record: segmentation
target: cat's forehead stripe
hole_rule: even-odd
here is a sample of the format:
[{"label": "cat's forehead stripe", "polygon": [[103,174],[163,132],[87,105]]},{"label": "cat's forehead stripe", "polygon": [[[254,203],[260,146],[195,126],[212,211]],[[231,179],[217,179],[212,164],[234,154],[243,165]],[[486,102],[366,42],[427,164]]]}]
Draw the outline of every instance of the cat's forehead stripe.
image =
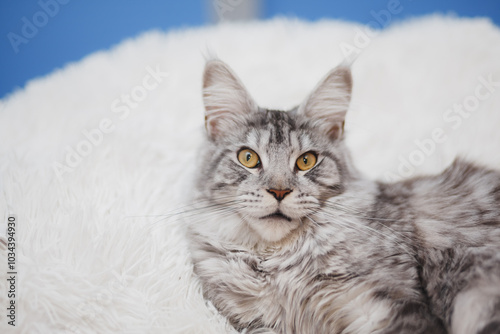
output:
[{"label": "cat's forehead stripe", "polygon": [[286,112],[273,110],[267,110],[266,115],[268,120],[267,125],[270,132],[269,143],[272,144],[280,144],[291,145],[291,135],[295,130],[295,122]]},{"label": "cat's forehead stripe", "polygon": [[270,138],[270,143],[276,142],[276,144],[280,144],[284,142],[285,136],[285,132],[289,132],[289,125],[283,120],[286,118],[283,112],[272,111],[268,111],[268,113],[270,120],[269,124],[271,133]]}]

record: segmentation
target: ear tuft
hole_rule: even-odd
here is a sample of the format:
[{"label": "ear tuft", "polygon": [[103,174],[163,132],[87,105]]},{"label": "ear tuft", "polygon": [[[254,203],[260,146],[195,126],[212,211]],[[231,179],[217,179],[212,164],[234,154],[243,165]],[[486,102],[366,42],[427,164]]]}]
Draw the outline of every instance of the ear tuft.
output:
[{"label": "ear tuft", "polygon": [[210,60],[205,66],[203,78],[203,98],[205,109],[205,121],[206,127],[209,137],[215,140],[223,136],[236,126],[241,125],[245,115],[258,109],[254,101],[249,95],[241,82],[227,65],[219,60]]},{"label": "ear tuft", "polygon": [[299,107],[298,112],[303,114],[317,121],[324,130],[327,135],[333,140],[342,138],[344,127],[345,117],[351,100],[352,84],[352,75],[349,67],[344,65],[340,65],[328,73],[317,85],[302,105]]}]

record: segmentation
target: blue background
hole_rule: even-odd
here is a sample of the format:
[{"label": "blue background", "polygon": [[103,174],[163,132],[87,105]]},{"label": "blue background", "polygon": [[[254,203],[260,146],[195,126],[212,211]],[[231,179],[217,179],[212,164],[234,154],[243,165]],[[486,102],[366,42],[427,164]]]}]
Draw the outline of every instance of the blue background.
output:
[{"label": "blue background", "polygon": [[[47,74],[69,62],[77,61],[86,55],[98,50],[108,48],[127,38],[154,28],[165,30],[190,26],[199,26],[213,23],[213,8],[215,1],[229,2],[234,0],[186,0],[182,1],[140,0],[31,0],[27,1],[15,0],[0,0],[0,98],[20,87],[24,86],[29,79]],[[315,20],[323,18],[335,18],[366,23],[374,20],[371,11],[386,10],[389,0],[312,0],[308,1],[290,0],[262,0],[258,18],[265,19],[280,15],[287,15],[309,20]],[[461,16],[473,17],[480,16],[489,17],[496,25],[500,25],[500,0],[399,0],[404,10],[396,16],[400,19],[432,13],[451,13]],[[22,30],[26,20],[34,24],[34,15],[38,21],[40,26],[36,32],[31,31],[33,36],[17,46],[17,53],[9,38],[15,34],[23,38]],[[41,4],[57,3],[59,8],[53,18],[45,13],[46,23],[40,11],[46,12]],[[56,11],[53,5],[49,11]]]}]

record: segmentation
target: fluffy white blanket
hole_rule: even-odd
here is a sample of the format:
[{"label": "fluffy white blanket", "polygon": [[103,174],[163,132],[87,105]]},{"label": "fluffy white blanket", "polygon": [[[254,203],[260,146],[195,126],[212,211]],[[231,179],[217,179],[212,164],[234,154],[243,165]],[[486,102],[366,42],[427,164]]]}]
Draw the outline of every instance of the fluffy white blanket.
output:
[{"label": "fluffy white blanket", "polygon": [[[260,105],[285,109],[298,104],[321,77],[344,58],[345,53],[360,53],[353,66],[354,84],[353,100],[346,126],[348,141],[359,168],[371,178],[393,179],[440,171],[458,155],[489,166],[500,168],[500,30],[486,19],[466,19],[432,16],[395,25],[377,35],[367,32],[364,26],[335,21],[311,23],[282,19],[256,23],[232,24],[166,33],[153,31],[122,43],[108,51],[97,52],[46,77],[31,81],[25,88],[0,101],[0,212],[3,240],[9,215],[16,219],[15,298],[7,297],[10,286],[5,278],[8,252],[5,245],[0,245],[0,303],[2,310],[0,332],[45,333],[229,333],[233,331],[209,304],[203,300],[199,283],[194,275],[182,229],[176,214],[183,211],[190,192],[197,159],[197,147],[203,139],[203,111],[200,88],[205,55],[215,54],[234,68]],[[6,309],[12,299],[16,303],[16,328],[7,324]]]}]

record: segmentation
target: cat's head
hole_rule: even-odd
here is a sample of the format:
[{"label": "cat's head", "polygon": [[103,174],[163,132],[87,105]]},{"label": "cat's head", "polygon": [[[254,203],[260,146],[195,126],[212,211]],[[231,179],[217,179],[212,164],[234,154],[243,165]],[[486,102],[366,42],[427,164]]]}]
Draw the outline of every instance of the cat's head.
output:
[{"label": "cat's head", "polygon": [[204,198],[219,206],[220,212],[236,214],[239,218],[239,222],[263,240],[272,242],[280,240],[304,223],[318,211],[326,200],[343,192],[350,175],[347,153],[343,143],[344,120],[349,105],[352,85],[350,69],[340,65],[325,76],[301,105],[287,112],[267,109],[258,107],[240,81],[229,67],[218,59],[206,63],[203,80],[203,97],[205,108],[206,129],[208,136],[202,175],[199,181],[199,188]]}]

